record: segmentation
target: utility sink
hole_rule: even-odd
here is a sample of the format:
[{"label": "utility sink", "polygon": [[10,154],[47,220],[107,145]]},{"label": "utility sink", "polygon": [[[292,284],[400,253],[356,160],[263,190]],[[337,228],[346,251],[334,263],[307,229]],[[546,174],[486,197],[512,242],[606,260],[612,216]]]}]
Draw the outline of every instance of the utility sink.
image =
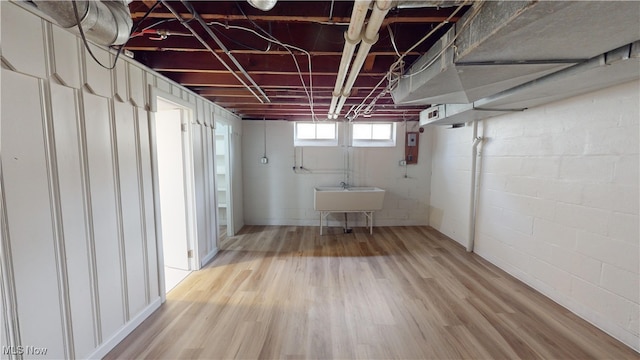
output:
[{"label": "utility sink", "polygon": [[343,212],[373,211],[382,209],[383,205],[385,190],[375,187],[350,187],[345,189],[341,187],[318,187],[314,189],[314,209],[317,211]]},{"label": "utility sink", "polygon": [[[323,235],[323,222],[331,212],[361,212],[365,215],[370,234],[373,234],[373,212],[382,209],[383,205],[385,190],[375,187],[318,187],[314,189],[314,209],[320,212],[320,235]],[[346,215],[345,217],[345,227],[346,225]]]}]

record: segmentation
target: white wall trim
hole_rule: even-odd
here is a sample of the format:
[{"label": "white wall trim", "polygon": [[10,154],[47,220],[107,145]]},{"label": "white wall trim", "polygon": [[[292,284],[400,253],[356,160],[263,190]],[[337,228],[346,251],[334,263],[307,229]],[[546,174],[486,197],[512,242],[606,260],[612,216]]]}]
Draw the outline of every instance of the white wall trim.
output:
[{"label": "white wall trim", "polygon": [[[63,348],[67,357],[75,357],[75,350],[72,326],[70,297],[69,292],[67,259],[65,248],[65,237],[62,222],[62,215],[60,185],[57,156],[55,141],[55,134],[53,126],[53,119],[51,99],[51,89],[49,80],[40,80],[40,93],[43,111],[43,118],[45,161],[49,178],[48,185],[52,219],[54,253],[57,274],[59,303],[62,329]],[[50,42],[49,36],[46,36],[47,48]],[[47,50],[45,59],[51,60]]]},{"label": "white wall trim", "polygon": [[9,238],[9,233],[7,216],[4,193],[4,179],[0,171],[0,205],[0,240],[0,274],[2,278],[0,285],[0,294],[3,300],[0,310],[2,314],[2,336],[0,340],[8,340],[8,345],[15,345],[20,344],[19,319],[17,315],[17,305],[15,283]]},{"label": "white wall trim", "polygon": [[86,238],[87,244],[91,291],[94,332],[94,344],[99,343],[102,336],[102,330],[99,299],[97,267],[93,217],[93,208],[91,196],[91,188],[89,170],[89,162],[87,154],[88,148],[86,137],[86,116],[84,108],[84,94],[83,90],[75,90],[78,115],[76,121],[78,127],[79,155],[81,163],[80,169],[81,173],[82,192],[86,226]]},{"label": "white wall trim", "polygon": [[128,335],[156,310],[160,307],[162,303],[160,298],[157,298],[137,315],[131,319],[113,335],[99,346],[86,358],[93,359],[101,359],[110,351],[114,348]]},{"label": "white wall trim", "polygon": [[216,247],[208,254],[203,258],[202,259],[200,265],[201,269],[203,267],[211,261],[215,256],[218,252],[218,248]]},{"label": "white wall trim", "polygon": [[133,126],[134,130],[134,139],[136,151],[136,168],[138,180],[139,201],[141,221],[142,252],[143,256],[145,292],[145,303],[150,303],[150,283],[148,251],[147,252],[148,244],[147,232],[146,215],[147,210],[145,204],[143,176],[142,161],[140,139],[140,132],[139,123],[142,119],[139,119],[139,112],[135,110],[133,116],[134,122]]}]

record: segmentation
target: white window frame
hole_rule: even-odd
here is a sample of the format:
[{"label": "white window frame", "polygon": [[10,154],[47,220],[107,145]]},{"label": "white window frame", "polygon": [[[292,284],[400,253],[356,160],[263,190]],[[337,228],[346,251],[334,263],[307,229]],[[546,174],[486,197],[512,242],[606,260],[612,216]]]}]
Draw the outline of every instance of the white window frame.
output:
[{"label": "white window frame", "polygon": [[[338,126],[336,122],[294,122],[294,146],[299,147],[303,146],[316,147],[321,147],[338,146]],[[298,124],[313,124],[316,128],[316,137],[317,135],[317,124],[330,124],[334,126],[334,138],[330,139],[320,139],[316,138],[306,139],[302,139],[298,138]]]},{"label": "white window frame", "polygon": [[[396,147],[396,122],[358,122],[351,124],[351,142],[353,147]],[[355,139],[354,136],[355,132],[353,127],[359,125],[375,125],[378,124],[383,124],[391,126],[391,133],[389,139]]]}]

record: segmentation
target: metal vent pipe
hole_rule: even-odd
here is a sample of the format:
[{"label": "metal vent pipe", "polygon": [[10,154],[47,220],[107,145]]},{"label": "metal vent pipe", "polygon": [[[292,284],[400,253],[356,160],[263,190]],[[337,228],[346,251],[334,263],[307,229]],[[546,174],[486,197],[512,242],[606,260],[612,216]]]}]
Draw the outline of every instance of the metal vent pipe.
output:
[{"label": "metal vent pipe", "polygon": [[[99,1],[77,0],[76,4],[81,25],[88,39],[98,44],[107,46],[114,45],[121,45],[125,43],[129,37],[133,23],[131,17],[127,4],[123,1]],[[33,0],[37,7],[46,14],[50,16],[60,25],[65,28],[70,28],[77,32],[77,23],[72,1]]]}]

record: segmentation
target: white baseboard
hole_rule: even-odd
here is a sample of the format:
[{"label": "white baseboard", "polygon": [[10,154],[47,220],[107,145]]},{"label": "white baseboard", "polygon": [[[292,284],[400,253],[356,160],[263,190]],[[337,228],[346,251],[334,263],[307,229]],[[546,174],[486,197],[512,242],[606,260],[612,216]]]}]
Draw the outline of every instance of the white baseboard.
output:
[{"label": "white baseboard", "polygon": [[217,248],[213,250],[207,255],[201,261],[200,267],[202,268],[203,267],[211,261],[218,252],[218,248]]},{"label": "white baseboard", "polygon": [[159,296],[141,312],[122,327],[118,331],[105,341],[88,356],[89,359],[101,359],[118,344],[156,310],[161,306],[161,299]]}]

